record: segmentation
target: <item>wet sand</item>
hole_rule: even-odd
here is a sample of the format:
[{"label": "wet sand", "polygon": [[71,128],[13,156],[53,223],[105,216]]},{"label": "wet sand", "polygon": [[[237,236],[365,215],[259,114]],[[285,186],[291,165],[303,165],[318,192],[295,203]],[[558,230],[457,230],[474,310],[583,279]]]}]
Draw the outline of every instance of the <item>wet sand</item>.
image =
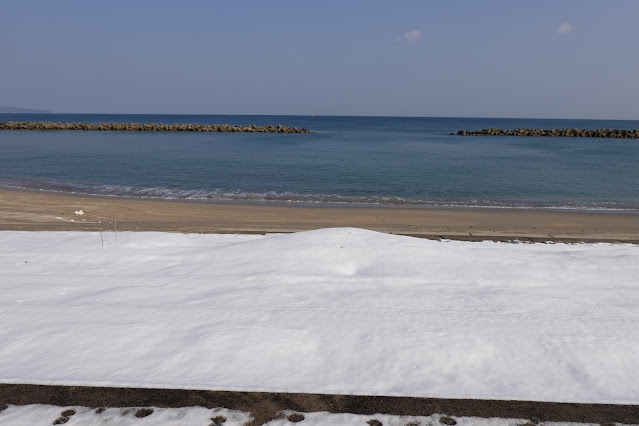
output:
[{"label": "wet sand", "polygon": [[[378,207],[343,207],[287,206],[267,204],[218,203],[112,198],[55,194],[42,192],[0,190],[0,230],[59,231],[114,231],[151,231],[197,233],[265,233],[292,232],[331,227],[357,227],[377,231],[435,239],[482,240],[508,241],[515,239],[534,241],[578,242],[616,242],[639,243],[639,215],[634,214],[495,209],[441,209]],[[76,215],[81,209],[84,215]]]}]

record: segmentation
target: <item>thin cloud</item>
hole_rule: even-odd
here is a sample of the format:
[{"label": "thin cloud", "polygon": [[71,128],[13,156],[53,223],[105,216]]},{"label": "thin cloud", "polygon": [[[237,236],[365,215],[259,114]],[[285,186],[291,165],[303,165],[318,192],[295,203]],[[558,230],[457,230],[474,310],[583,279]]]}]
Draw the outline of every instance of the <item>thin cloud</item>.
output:
[{"label": "thin cloud", "polygon": [[556,33],[560,35],[568,34],[574,31],[574,26],[567,22],[564,22],[559,25],[556,30]]},{"label": "thin cloud", "polygon": [[419,30],[412,30],[396,38],[396,41],[406,43],[410,43],[415,42],[421,40],[421,31]]}]

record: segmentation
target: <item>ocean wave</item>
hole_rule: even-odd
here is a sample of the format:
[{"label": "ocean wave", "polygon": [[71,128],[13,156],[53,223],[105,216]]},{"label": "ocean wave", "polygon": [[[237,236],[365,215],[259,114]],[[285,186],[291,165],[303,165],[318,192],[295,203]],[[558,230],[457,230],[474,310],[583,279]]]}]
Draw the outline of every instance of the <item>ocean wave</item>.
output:
[{"label": "ocean wave", "polygon": [[32,190],[67,194],[124,198],[171,200],[182,200],[220,202],[226,201],[283,203],[288,204],[376,206],[396,207],[504,209],[554,210],[639,212],[639,203],[634,203],[603,201],[577,201],[569,200],[557,201],[523,200],[492,200],[472,199],[466,200],[407,198],[387,196],[365,196],[267,191],[263,192],[246,191],[238,189],[194,189],[159,187],[139,187],[135,186],[75,183],[29,179],[0,178],[0,188],[20,190]]}]

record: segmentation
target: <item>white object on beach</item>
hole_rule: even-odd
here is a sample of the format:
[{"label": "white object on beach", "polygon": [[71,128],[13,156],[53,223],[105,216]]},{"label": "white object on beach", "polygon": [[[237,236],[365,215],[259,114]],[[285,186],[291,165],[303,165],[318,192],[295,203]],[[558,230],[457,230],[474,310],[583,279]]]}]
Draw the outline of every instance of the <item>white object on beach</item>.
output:
[{"label": "white object on beach", "polygon": [[639,246],[619,244],[517,244],[485,242],[432,241],[349,228],[336,228],[291,234],[261,235],[210,235],[118,232],[118,245],[106,240],[103,250],[92,232],[0,232],[0,383],[14,383],[193,388],[226,390],[334,393],[637,404],[639,376]]},{"label": "white object on beach", "polygon": [[82,211],[84,210],[78,210],[80,211],[75,211],[75,215],[83,215],[86,214]]}]

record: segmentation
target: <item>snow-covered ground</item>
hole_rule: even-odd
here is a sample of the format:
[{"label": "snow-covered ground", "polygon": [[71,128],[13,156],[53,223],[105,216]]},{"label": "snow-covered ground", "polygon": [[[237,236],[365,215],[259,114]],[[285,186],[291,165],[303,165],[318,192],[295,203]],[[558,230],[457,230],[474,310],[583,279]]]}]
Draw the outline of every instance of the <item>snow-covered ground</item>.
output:
[{"label": "snow-covered ground", "polygon": [[45,232],[0,232],[0,382],[247,390],[585,402],[639,403],[639,246],[599,244],[525,244],[432,241],[346,228],[267,236],[130,233],[103,234],[104,248],[99,233]]},{"label": "snow-covered ground", "polygon": [[[208,409],[201,407],[169,408],[151,408],[152,413],[142,418],[136,417],[137,408],[105,408],[99,409],[83,407],[63,407],[44,405],[28,405],[24,406],[11,406],[0,412],[0,423],[14,426],[48,426],[60,418],[66,418],[65,426],[93,426],[104,425],[133,426],[158,425],[169,426],[200,425],[243,426],[252,417],[247,413],[224,409]],[[447,418],[443,415],[421,416],[373,415],[359,415],[343,413],[334,414],[325,412],[311,413],[295,413],[283,412],[281,418],[267,422],[264,426],[285,426],[295,424],[287,419],[292,414],[302,415],[302,426],[368,426],[375,423],[369,421],[376,420],[383,426],[442,426],[440,419]],[[457,426],[508,426],[530,424],[527,419],[510,419],[466,417],[446,417],[455,420]],[[543,422],[543,426],[600,426],[592,423],[557,422]],[[217,423],[210,420],[218,419]]]},{"label": "snow-covered ground", "polygon": [[[141,408],[151,411],[150,415],[145,412],[143,417],[135,416],[139,409],[130,407],[124,408],[99,408],[77,407],[62,407],[38,404],[19,406],[11,405],[5,410],[0,412],[0,424],[15,426],[49,426],[53,424],[64,424],[68,426],[95,426],[99,425],[120,426],[145,426],[149,425],[176,426],[193,426],[197,425],[208,426],[212,424],[211,418],[224,418],[224,422],[219,423],[224,426],[244,426],[251,418],[250,414],[222,408],[210,409],[199,407],[169,408]],[[62,423],[53,423],[59,419],[67,419]]]}]

